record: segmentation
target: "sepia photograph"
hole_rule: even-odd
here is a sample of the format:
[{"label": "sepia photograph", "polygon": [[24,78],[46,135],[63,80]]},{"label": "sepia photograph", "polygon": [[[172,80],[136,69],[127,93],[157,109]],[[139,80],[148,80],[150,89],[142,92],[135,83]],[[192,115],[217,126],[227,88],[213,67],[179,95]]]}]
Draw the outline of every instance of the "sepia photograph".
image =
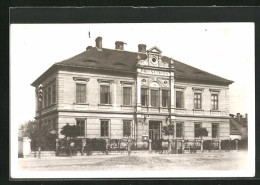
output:
[{"label": "sepia photograph", "polygon": [[236,22],[208,23],[149,23],[35,24],[10,24],[10,136],[11,178],[115,178],[210,177],[253,177],[255,173],[255,67],[255,23]]}]

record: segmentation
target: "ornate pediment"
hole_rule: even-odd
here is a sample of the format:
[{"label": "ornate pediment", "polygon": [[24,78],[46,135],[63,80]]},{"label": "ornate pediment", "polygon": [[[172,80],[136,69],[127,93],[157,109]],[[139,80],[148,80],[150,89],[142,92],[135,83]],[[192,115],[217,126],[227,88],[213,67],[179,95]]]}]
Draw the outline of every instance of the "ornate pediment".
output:
[{"label": "ornate pediment", "polygon": [[161,54],[163,52],[157,47],[155,46],[151,48],[147,51],[153,53]]}]

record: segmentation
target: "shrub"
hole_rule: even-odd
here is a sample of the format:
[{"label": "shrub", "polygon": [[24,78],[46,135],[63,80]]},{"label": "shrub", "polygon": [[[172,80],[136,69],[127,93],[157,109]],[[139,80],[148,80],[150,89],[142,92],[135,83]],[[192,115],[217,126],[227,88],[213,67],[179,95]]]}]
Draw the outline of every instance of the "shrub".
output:
[{"label": "shrub", "polygon": [[162,150],[163,149],[162,146],[162,141],[164,140],[160,139],[158,140],[152,140],[152,150]]},{"label": "shrub", "polygon": [[241,150],[247,150],[248,148],[248,140],[246,139],[242,139],[244,140],[239,140],[238,143],[238,149]]},{"label": "shrub", "polygon": [[211,150],[212,149],[211,144],[211,140],[204,140],[203,143],[203,150]]},{"label": "shrub", "polygon": [[88,139],[87,137],[86,142],[86,146],[85,150],[88,152],[89,151],[98,151],[105,152],[106,150],[106,140],[104,139],[99,139],[93,138],[95,139]]}]

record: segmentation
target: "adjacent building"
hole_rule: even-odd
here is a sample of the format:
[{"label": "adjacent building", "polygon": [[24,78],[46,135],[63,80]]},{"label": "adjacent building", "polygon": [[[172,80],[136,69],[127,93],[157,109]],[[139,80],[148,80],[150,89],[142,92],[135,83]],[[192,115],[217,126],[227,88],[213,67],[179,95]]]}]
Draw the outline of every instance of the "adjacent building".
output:
[{"label": "adjacent building", "polygon": [[239,139],[239,140],[243,139],[247,140],[248,138],[248,114],[245,114],[245,117],[239,113],[238,112],[236,116],[231,114],[230,123],[230,139]]},{"label": "adjacent building", "polygon": [[[208,131],[208,137],[204,137],[204,139],[222,140],[230,138],[229,112],[229,85],[234,82],[193,67],[163,55],[161,50],[157,47],[147,49],[145,44],[139,44],[137,48],[137,52],[124,51],[124,42],[119,41],[115,42],[115,49],[102,48],[102,37],[96,39],[96,47],[88,46],[85,51],[69,59],[54,64],[31,84],[35,87],[36,97],[36,120],[41,120],[41,123],[48,126],[50,130],[56,130],[59,138],[65,137],[59,133],[61,129],[66,123],[78,125],[80,128],[80,134],[79,138],[115,138],[120,139],[126,137],[131,137],[137,141],[137,143],[142,143],[145,136],[153,140],[163,138],[162,127],[170,123],[174,123],[174,139],[199,139],[196,130],[201,127],[205,127]],[[38,95],[37,91],[40,84],[43,86],[43,102],[38,101]]]}]

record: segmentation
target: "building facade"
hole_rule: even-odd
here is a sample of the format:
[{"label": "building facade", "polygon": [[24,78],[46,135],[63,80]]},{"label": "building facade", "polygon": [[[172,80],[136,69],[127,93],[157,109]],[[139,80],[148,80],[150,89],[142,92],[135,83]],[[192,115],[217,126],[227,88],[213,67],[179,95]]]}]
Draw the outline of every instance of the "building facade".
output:
[{"label": "building facade", "polygon": [[[141,144],[145,135],[153,140],[160,139],[165,137],[162,133],[162,127],[170,123],[174,123],[174,139],[195,139],[200,137],[196,133],[197,128],[203,127],[207,129],[209,135],[203,139],[213,139],[220,140],[229,139],[230,135],[229,116],[229,85],[233,82],[190,66],[178,61],[162,55],[162,51],[157,46],[147,50],[145,44],[138,44],[138,52],[130,52],[124,50],[124,43],[119,41],[115,42],[115,49],[107,49],[102,47],[102,37],[96,38],[96,47],[89,46],[84,52],[71,58],[55,64],[52,66],[31,84],[35,87],[36,97],[36,120],[41,120],[41,123],[46,125],[52,130],[56,130],[59,138],[65,137],[59,133],[61,129],[66,123],[78,125],[80,128],[79,138],[112,138],[121,139],[125,137],[131,137]],[[41,83],[43,90],[43,98],[42,102],[38,101],[38,88]]]}]

